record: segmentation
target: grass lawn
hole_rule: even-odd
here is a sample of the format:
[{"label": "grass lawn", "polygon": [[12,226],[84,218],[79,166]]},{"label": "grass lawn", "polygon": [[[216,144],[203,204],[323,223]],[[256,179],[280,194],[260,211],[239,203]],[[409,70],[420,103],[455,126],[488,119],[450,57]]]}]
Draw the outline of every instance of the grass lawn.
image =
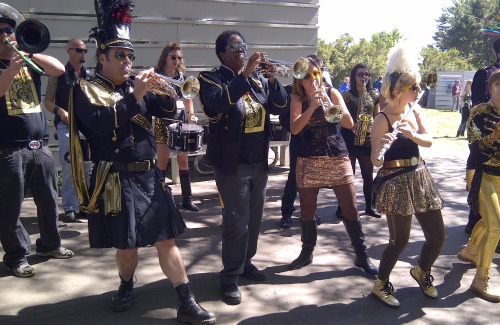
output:
[{"label": "grass lawn", "polygon": [[457,112],[453,112],[448,110],[442,110],[430,108],[424,108],[426,122],[428,126],[428,132],[434,135],[434,141],[431,148],[435,156],[437,154],[442,155],[462,155],[467,156],[469,152],[468,147],[468,143],[466,137],[455,137],[461,120],[461,114]]}]

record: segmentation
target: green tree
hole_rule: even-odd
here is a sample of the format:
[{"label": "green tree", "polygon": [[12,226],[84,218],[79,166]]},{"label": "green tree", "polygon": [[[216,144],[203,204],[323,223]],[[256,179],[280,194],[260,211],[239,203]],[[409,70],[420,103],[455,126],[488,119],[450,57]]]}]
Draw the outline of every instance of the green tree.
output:
[{"label": "green tree", "polygon": [[444,51],[454,49],[458,50],[458,55],[472,64],[472,70],[476,70],[485,64],[495,60],[494,54],[491,49],[491,44],[497,37],[482,35],[480,29],[483,28],[498,25],[498,21],[495,17],[499,14],[500,0],[453,0],[453,6],[443,9],[443,13],[437,20],[438,25],[437,30],[433,38],[436,42],[438,48]]}]

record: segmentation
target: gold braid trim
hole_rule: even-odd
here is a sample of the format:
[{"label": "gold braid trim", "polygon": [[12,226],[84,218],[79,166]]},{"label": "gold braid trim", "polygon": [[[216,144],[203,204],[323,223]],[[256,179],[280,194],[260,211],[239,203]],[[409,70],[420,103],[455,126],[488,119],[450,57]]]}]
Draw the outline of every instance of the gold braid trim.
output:
[{"label": "gold braid trim", "polygon": [[[216,123],[221,119],[222,115],[222,113],[219,113],[214,117],[209,116],[206,112],[203,104],[201,100],[201,96],[199,96],[199,98],[202,110],[205,115],[211,123]],[[201,74],[200,73],[199,78],[208,83],[216,86],[221,89],[223,89],[223,87],[215,82],[207,78]]]}]

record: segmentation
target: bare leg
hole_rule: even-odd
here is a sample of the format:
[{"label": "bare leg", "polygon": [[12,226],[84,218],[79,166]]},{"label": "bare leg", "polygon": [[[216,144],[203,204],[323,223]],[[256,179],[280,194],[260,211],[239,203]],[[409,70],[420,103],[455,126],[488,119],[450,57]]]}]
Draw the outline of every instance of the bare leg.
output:
[{"label": "bare leg", "polygon": [[169,239],[155,243],[155,246],[158,252],[160,266],[163,272],[169,279],[174,286],[178,285],[178,284],[187,282],[187,275],[185,269],[183,260],[174,240],[176,239]]},{"label": "bare leg", "polygon": [[119,274],[123,280],[127,281],[131,279],[132,275],[133,275],[138,264],[138,248],[131,249],[118,249],[116,253],[116,262]]}]

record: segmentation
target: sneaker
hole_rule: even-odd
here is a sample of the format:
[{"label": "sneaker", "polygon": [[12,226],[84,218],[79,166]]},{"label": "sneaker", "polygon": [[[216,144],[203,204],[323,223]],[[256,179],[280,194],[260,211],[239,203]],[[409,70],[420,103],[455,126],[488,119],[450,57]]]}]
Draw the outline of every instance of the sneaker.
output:
[{"label": "sneaker", "polygon": [[222,293],[222,301],[227,304],[230,305],[236,305],[240,304],[242,300],[241,296],[241,292],[240,292],[237,284],[233,283],[229,284],[223,284],[221,285]]},{"label": "sneaker", "polygon": [[433,282],[433,276],[429,273],[432,271],[424,271],[418,266],[414,266],[410,271],[411,276],[416,280],[420,287],[423,293],[428,297],[433,298],[437,298],[438,296],[438,292],[436,288],[434,287]]},{"label": "sneaker", "polygon": [[63,221],[67,223],[71,222],[75,222],[76,218],[76,215],[74,211],[66,211],[64,215]]},{"label": "sneaker", "polygon": [[24,278],[32,277],[36,274],[36,270],[30,265],[25,262],[13,268],[9,268],[10,271],[14,273],[14,276]]},{"label": "sneaker", "polygon": [[384,281],[377,278],[374,286],[372,290],[372,295],[377,298],[383,303],[388,306],[392,308],[400,308],[400,303],[392,294],[394,291],[392,284],[389,280]]},{"label": "sneaker", "polygon": [[74,256],[74,252],[61,246],[61,247],[58,248],[54,250],[47,252],[39,252],[35,253],[39,256],[44,257],[50,257],[60,259],[66,259],[70,258]]},{"label": "sneaker", "polygon": [[265,280],[265,276],[263,272],[262,271],[257,269],[253,264],[249,264],[251,265],[245,267],[242,276],[254,281],[263,281]]},{"label": "sneaker", "polygon": [[290,228],[292,225],[292,221],[291,216],[283,216],[280,221],[279,224],[280,227],[283,228]]}]

